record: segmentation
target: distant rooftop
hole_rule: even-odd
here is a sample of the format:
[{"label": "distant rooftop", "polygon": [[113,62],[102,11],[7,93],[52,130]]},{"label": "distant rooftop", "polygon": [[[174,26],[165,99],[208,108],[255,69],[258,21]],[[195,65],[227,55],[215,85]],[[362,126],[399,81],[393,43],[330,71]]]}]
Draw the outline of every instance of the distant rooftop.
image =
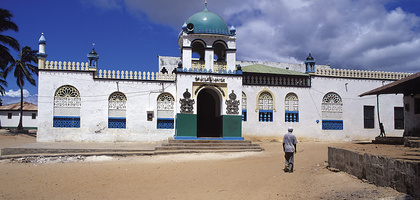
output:
[{"label": "distant rooftop", "polygon": [[[0,110],[7,111],[19,111],[20,109],[20,102],[18,103],[10,104],[8,105],[0,106]],[[38,107],[37,105],[27,102],[23,102],[23,110],[26,111],[37,111]]]},{"label": "distant rooftop", "polygon": [[307,74],[291,70],[278,68],[276,67],[272,67],[260,64],[253,64],[255,65],[251,65],[242,67],[242,71],[248,73],[255,73],[274,74],[286,75],[303,76],[310,76]]}]

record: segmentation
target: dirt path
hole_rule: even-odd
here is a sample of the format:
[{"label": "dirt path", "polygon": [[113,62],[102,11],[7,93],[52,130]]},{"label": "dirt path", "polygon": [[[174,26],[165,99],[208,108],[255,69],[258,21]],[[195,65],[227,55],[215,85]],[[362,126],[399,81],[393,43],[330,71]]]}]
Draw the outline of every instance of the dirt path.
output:
[{"label": "dirt path", "polygon": [[[0,162],[0,199],[7,199],[154,199],[375,199],[401,197],[406,196],[390,188],[385,188],[366,183],[345,173],[339,172],[335,173],[326,169],[327,153],[327,147],[332,143],[308,142],[298,143],[298,153],[295,158],[296,167],[294,173],[283,173],[283,154],[280,142],[263,142],[262,145],[266,150],[260,153],[187,154],[148,156],[118,157],[88,157],[84,161],[61,163],[21,163],[5,160]],[[21,136],[15,136],[15,140],[0,135],[0,145],[10,144],[14,141],[19,141]]]}]

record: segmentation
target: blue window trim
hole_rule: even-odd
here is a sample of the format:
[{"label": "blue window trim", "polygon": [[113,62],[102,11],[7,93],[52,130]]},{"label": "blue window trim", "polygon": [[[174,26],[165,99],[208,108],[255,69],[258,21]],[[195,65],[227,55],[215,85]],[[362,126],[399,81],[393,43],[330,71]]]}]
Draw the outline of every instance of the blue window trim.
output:
[{"label": "blue window trim", "polygon": [[247,121],[247,110],[242,110],[242,121]]},{"label": "blue window trim", "polygon": [[124,117],[108,117],[108,128],[113,129],[125,129],[126,127],[126,118]]},{"label": "blue window trim", "polygon": [[52,116],[55,118],[70,118],[68,119],[72,118],[76,119],[76,118],[80,119],[80,116]]},{"label": "blue window trim", "polygon": [[174,120],[174,118],[158,118],[156,119],[165,120]]},{"label": "blue window trim", "polygon": [[299,113],[299,111],[285,111],[285,113]]},{"label": "blue window trim", "polygon": [[[285,111],[285,122],[299,122],[299,111]],[[290,117],[288,117],[288,113],[289,114],[293,115]],[[290,119],[291,118],[293,119]]]},{"label": "blue window trim", "polygon": [[259,110],[259,121],[262,122],[273,122],[273,110]]},{"label": "blue window trim", "polygon": [[108,117],[108,119],[127,119],[124,117]]},{"label": "blue window trim", "polygon": [[53,127],[58,128],[80,128],[80,116],[53,116]]},{"label": "blue window trim", "polygon": [[157,118],[157,129],[174,129],[174,118]]},{"label": "blue window trim", "polygon": [[322,130],[343,130],[343,120],[322,120]]}]

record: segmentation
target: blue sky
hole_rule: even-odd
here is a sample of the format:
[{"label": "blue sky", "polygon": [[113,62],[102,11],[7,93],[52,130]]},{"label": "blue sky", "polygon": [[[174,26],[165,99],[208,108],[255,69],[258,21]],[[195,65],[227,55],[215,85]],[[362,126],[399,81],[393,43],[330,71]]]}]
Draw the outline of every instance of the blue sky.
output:
[{"label": "blue sky", "polygon": [[[319,0],[315,1],[299,0],[290,1],[286,0],[208,0],[209,10],[223,17],[229,26],[233,25],[237,30],[237,59],[242,60],[302,63],[310,51],[319,64],[330,64],[335,68],[406,72],[420,72],[420,0]],[[99,57],[99,69],[157,71],[158,65],[157,56],[181,56],[177,41],[182,24],[192,15],[203,10],[204,0],[186,0],[182,1],[164,0],[47,0],[40,1],[30,0],[0,0],[1,7],[10,10],[14,16],[13,20],[19,27],[19,33],[9,32],[3,33],[15,37],[21,45],[38,49],[38,39],[43,32],[47,41],[46,52],[50,61],[66,61],[85,62],[94,42]],[[14,79],[10,76],[6,96],[2,97],[4,104],[19,102],[19,90],[15,83]],[[37,88],[26,83],[25,100],[37,104]],[[18,55],[16,51],[11,55]]]}]

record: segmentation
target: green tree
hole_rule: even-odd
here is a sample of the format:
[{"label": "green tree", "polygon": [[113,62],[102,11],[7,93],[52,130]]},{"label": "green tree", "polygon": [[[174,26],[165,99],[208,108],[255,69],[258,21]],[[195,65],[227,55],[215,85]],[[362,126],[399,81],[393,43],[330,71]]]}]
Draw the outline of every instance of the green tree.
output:
[{"label": "green tree", "polygon": [[[0,72],[0,93],[3,97],[5,93],[5,88],[3,86],[7,87],[8,84],[7,83],[5,79],[4,74],[3,72]],[[0,98],[0,106],[2,106],[2,101]]]},{"label": "green tree", "polygon": [[12,37],[5,35],[2,34],[3,32],[11,30],[17,32],[18,32],[18,27],[15,23],[10,20],[13,16],[11,12],[5,9],[0,8],[0,69],[5,69],[8,64],[14,62],[14,57],[10,54],[8,46],[18,51],[20,50],[20,46],[17,40]]},{"label": "green tree", "polygon": [[37,55],[38,50],[32,50],[30,47],[27,46],[23,47],[19,54],[19,59],[16,59],[15,62],[11,63],[4,71],[4,77],[7,77],[8,73],[9,74],[12,70],[16,79],[16,83],[19,87],[21,92],[20,111],[20,117],[19,124],[17,128],[19,130],[23,130],[22,120],[23,112],[23,87],[26,79],[30,84],[31,84],[35,86],[36,85],[36,81],[35,80],[32,76],[34,74],[38,75],[38,70],[37,66],[31,64],[33,63],[37,63],[38,62]]}]

